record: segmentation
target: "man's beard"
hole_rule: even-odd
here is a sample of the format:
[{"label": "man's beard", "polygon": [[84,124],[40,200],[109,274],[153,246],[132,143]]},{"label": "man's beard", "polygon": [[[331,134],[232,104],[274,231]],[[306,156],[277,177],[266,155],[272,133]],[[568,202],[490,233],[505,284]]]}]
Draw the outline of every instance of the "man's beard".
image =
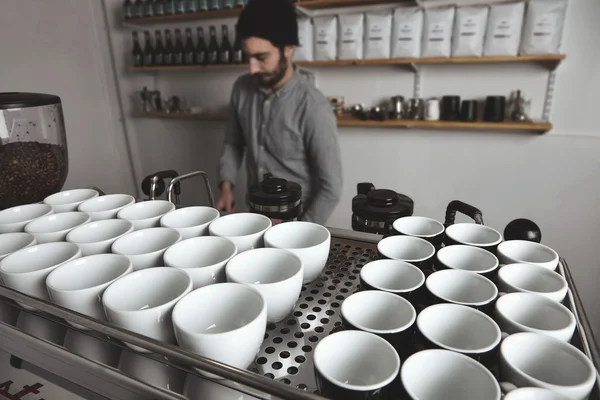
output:
[{"label": "man's beard", "polygon": [[287,59],[282,51],[280,54],[280,60],[276,68],[273,72],[267,73],[257,73],[256,75],[258,79],[260,85],[266,88],[271,88],[277,85],[284,77],[286,73],[287,67]]}]

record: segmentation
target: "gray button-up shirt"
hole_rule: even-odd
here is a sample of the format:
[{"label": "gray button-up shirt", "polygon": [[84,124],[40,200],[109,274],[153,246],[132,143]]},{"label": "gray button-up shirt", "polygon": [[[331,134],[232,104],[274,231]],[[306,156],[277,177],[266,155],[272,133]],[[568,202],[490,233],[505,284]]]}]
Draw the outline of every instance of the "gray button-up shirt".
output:
[{"label": "gray button-up shirt", "polygon": [[260,87],[255,77],[248,74],[239,77],[233,87],[224,146],[220,161],[220,182],[225,180],[235,183],[245,150],[248,181],[249,186],[262,180],[265,173],[301,184],[303,192],[303,213],[299,219],[324,224],[341,198],[342,182],[342,164],[335,116],[328,101],[299,68],[295,67],[294,75],[285,85],[274,93],[268,94]]}]

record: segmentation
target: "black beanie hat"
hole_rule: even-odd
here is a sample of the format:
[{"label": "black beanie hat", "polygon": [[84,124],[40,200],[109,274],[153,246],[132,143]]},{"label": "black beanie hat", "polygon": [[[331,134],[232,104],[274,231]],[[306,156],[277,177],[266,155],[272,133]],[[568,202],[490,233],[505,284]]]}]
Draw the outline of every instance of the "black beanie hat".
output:
[{"label": "black beanie hat", "polygon": [[299,45],[298,36],[298,26],[296,18],[295,8],[290,0],[250,0],[248,4],[243,10],[238,20],[236,28],[238,36],[241,40],[251,37],[257,37],[270,41],[273,45],[278,47],[288,45]]}]

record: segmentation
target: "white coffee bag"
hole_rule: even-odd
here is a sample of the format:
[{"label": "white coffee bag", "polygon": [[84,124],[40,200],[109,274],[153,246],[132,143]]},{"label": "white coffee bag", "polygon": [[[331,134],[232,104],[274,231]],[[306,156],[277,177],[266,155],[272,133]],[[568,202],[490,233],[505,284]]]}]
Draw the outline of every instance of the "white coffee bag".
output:
[{"label": "white coffee bag", "polygon": [[314,43],[313,42],[313,26],[312,21],[308,18],[299,18],[298,21],[298,32],[299,44],[294,52],[293,61],[313,61],[314,58],[313,53],[314,53],[313,48]]},{"label": "white coffee bag", "polygon": [[314,30],[314,59],[318,61],[332,61],[336,59],[337,47],[337,16],[322,16],[313,18]]},{"label": "white coffee bag", "polygon": [[567,5],[567,0],[531,0],[527,6],[520,48],[520,54],[557,54],[560,50],[560,45]]},{"label": "white coffee bag", "polygon": [[391,55],[392,58],[416,58],[420,57],[421,49],[421,39],[423,24],[423,11],[417,7],[397,7],[393,13],[393,21]]},{"label": "white coffee bag", "polygon": [[363,58],[363,42],[364,20],[364,14],[361,13],[357,14],[338,14],[338,59],[343,60],[354,60]]},{"label": "white coffee bag", "polygon": [[455,7],[449,8],[446,7],[442,8],[437,8],[425,9],[424,16],[424,31],[422,45],[422,52],[421,57],[450,57],[451,51],[451,40],[455,11]]},{"label": "white coffee bag", "polygon": [[489,11],[488,6],[481,6],[479,7],[460,7],[456,9],[456,13],[454,25],[454,31],[452,41],[452,56],[457,57],[482,56],[484,39]]},{"label": "white coffee bag", "polygon": [[524,15],[524,2],[517,3],[495,4],[491,6],[489,18],[486,31],[486,35],[484,47],[484,56],[516,56],[518,53]]},{"label": "white coffee bag", "polygon": [[386,11],[370,12],[366,13],[365,16],[364,59],[383,59],[390,58],[391,47],[390,46],[392,18],[392,10],[384,10]]}]

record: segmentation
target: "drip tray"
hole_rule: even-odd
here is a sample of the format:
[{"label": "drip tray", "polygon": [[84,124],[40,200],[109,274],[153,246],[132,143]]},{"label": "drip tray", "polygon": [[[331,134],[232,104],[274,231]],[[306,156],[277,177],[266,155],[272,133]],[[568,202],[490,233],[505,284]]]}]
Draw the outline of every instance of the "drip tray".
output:
[{"label": "drip tray", "polygon": [[341,327],[341,305],[345,298],[359,290],[359,272],[363,265],[377,259],[376,244],[361,243],[362,247],[358,247],[355,241],[332,238],[330,255],[320,277],[315,281],[302,287],[301,295],[295,306],[293,313],[285,319],[276,324],[268,324],[265,339],[255,361],[248,370],[307,391],[317,392],[314,374],[313,352],[319,341]]}]

